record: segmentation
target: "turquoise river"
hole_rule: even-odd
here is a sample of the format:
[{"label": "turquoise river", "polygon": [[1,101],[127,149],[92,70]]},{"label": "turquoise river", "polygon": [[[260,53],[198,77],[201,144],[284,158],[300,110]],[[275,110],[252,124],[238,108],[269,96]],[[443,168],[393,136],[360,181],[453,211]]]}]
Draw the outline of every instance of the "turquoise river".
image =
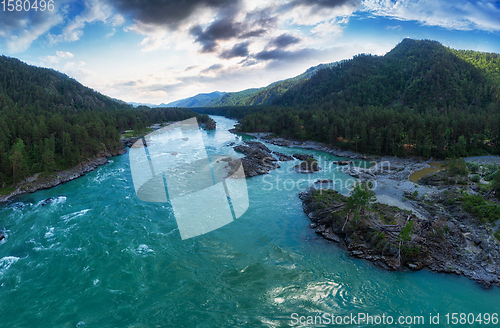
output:
[{"label": "turquoise river", "polygon": [[[297,161],[282,163],[282,167],[266,176],[247,178],[250,207],[239,219],[215,231],[190,239],[182,240],[171,208],[167,203],[147,203],[139,200],[135,194],[127,154],[110,159],[110,163],[78,179],[55,188],[17,197],[12,201],[0,206],[0,229],[6,237],[0,244],[0,327],[242,327],[323,327],[334,326],[327,320],[335,316],[376,316],[394,319],[393,323],[344,322],[335,326],[352,327],[390,326],[405,327],[432,327],[429,316],[439,316],[439,326],[446,326],[446,314],[456,313],[491,314],[500,312],[500,288],[485,290],[467,278],[424,271],[416,272],[386,272],[368,262],[351,258],[335,244],[316,236],[302,210],[298,193],[319,178],[332,178],[332,172],[325,170],[308,177],[289,170]],[[202,133],[208,153],[240,156],[228,144],[232,142],[239,143],[247,138],[229,133],[236,121],[216,116],[217,130]],[[315,151],[269,146],[284,153],[309,153],[331,160],[338,159],[328,154]],[[316,317],[316,325],[307,323],[307,316],[323,316],[321,324]],[[483,324],[456,324],[462,327],[499,325]],[[347,180],[348,176],[335,172],[336,179]],[[416,316],[422,316],[423,322],[411,323]],[[401,315],[404,319],[402,325],[397,322]]]}]

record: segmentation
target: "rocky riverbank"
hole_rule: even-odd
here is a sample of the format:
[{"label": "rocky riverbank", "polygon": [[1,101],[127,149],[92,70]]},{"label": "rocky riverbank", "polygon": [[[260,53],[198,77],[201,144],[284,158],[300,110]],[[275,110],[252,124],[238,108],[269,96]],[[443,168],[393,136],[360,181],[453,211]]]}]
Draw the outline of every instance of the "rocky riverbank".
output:
[{"label": "rocky riverbank", "polygon": [[[392,156],[381,156],[364,154],[348,150],[344,150],[322,143],[310,141],[302,141],[290,140],[270,136],[270,133],[244,133],[246,134],[255,137],[264,142],[279,146],[290,148],[300,148],[326,152],[338,157],[345,158],[345,160],[340,160],[333,164],[342,166],[341,172],[351,175],[354,179],[369,180],[375,181],[376,186],[375,191],[379,202],[390,205],[395,205],[403,209],[416,210],[411,205],[401,202],[404,197],[404,192],[408,191],[412,193],[417,189],[420,194],[433,191],[433,187],[420,186],[410,181],[409,176],[419,170],[430,167],[428,163],[434,161],[431,159],[426,160],[416,157],[400,158]],[[364,160],[367,168],[354,164],[353,160]],[[294,157],[305,161],[308,158],[299,158],[294,155]],[[322,163],[321,157],[317,162]]]},{"label": "rocky riverbank", "polygon": [[361,212],[349,211],[347,205],[347,198],[334,191],[310,189],[309,191],[300,194],[305,212],[312,222],[309,226],[323,237],[339,244],[353,257],[371,261],[380,267],[389,270],[419,270],[427,268],[435,272],[452,273],[465,276],[487,287],[494,285],[500,286],[500,245],[494,236],[490,228],[464,210],[461,198],[458,194],[441,192],[433,197],[431,202],[428,197],[417,198],[412,201],[427,211],[426,217],[422,218],[409,211],[393,206],[377,203]]},{"label": "rocky riverbank", "polygon": [[114,156],[125,154],[127,152],[126,148],[123,146],[114,150],[106,150],[102,152],[95,157],[87,160],[70,169],[52,173],[48,175],[42,175],[39,173],[27,178],[16,186],[15,190],[6,195],[0,195],[0,203],[8,202],[11,198],[22,194],[35,192],[39,190],[48,189],[70,181],[82,176],[94,170],[99,166],[108,163],[108,158]]},{"label": "rocky riverbank", "polygon": [[[300,164],[294,166],[294,170],[298,173],[312,173],[321,170],[317,160],[312,155],[304,154],[294,154],[291,156],[275,151],[271,151],[264,143],[256,141],[247,141],[239,145],[233,146],[234,150],[245,155],[245,157],[241,158],[246,177],[251,177],[266,174],[275,169],[280,167],[279,162],[290,161],[296,159],[303,160]],[[237,163],[228,162],[230,166],[236,166]]]},{"label": "rocky riverbank", "polygon": [[[340,171],[360,181],[372,181],[378,201],[361,213],[349,212],[346,207],[347,195],[341,195],[334,191],[326,189],[319,193],[315,188],[332,188],[331,180],[321,180],[310,191],[300,194],[305,212],[312,222],[309,226],[326,239],[337,243],[354,257],[371,261],[380,267],[389,270],[420,270],[426,268],[435,272],[450,273],[466,276],[486,287],[500,286],[500,213],[499,201],[490,195],[483,200],[477,184],[470,181],[470,177],[455,178],[453,181],[465,181],[465,184],[435,184],[436,176],[444,176],[444,171],[428,176],[416,184],[408,178],[414,173],[430,166],[431,159],[426,160],[414,157],[404,158],[369,155],[334,148],[321,143],[306,141],[294,141],[271,137],[267,134],[257,134],[253,136],[272,144],[291,148],[296,147],[326,152],[339,157],[349,158],[334,163],[341,166]],[[500,163],[499,157],[485,156],[465,160],[486,164]],[[371,167],[357,166],[351,160],[371,161]],[[440,181],[451,181],[440,177]]]}]

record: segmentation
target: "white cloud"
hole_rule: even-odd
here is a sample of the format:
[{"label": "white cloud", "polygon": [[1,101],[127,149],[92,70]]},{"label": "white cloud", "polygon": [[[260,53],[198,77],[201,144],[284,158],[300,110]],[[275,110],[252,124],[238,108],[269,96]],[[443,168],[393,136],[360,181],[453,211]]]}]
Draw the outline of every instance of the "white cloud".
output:
[{"label": "white cloud", "polygon": [[11,29],[9,28],[2,27],[2,31],[1,35],[6,39],[7,49],[10,53],[19,53],[27,50],[36,39],[45,34],[53,27],[59,24],[63,21],[63,17],[60,14],[47,12],[46,17],[39,17],[31,22],[26,18],[19,21],[19,25]]},{"label": "white cloud", "polygon": [[83,84],[83,85],[92,86],[92,87],[97,86],[101,83],[99,75],[93,71],[85,68],[86,63],[82,61],[76,62],[66,62],[60,71],[75,79],[79,82]]},{"label": "white cloud", "polygon": [[102,22],[111,24],[113,26],[118,26],[124,24],[124,18],[119,14],[114,14],[114,9],[105,2],[98,0],[88,0],[85,5],[85,10],[79,15],[73,18],[64,28],[61,35],[50,35],[51,42],[54,43],[75,41],[80,39],[83,34],[83,30],[87,23]]},{"label": "white cloud", "polygon": [[71,52],[56,51],[56,53],[57,57],[65,59],[68,59],[74,57],[74,54],[70,53]]},{"label": "white cloud", "polygon": [[443,27],[452,30],[471,30],[476,29],[488,31],[500,31],[500,8],[490,1],[477,1],[473,2],[461,0],[452,1],[420,0],[400,1],[402,0],[364,0],[363,5],[363,10],[367,11],[377,16],[383,16],[405,21],[417,21],[425,25]]},{"label": "white cloud", "polygon": [[48,66],[53,66],[57,64],[62,60],[60,59],[69,59],[74,57],[74,54],[70,53],[71,52],[56,51],[56,56],[51,56],[49,55],[44,57],[40,57],[41,62],[44,64]]},{"label": "white cloud", "polygon": [[397,25],[393,26],[386,26],[386,30],[402,30],[402,26],[400,25]]},{"label": "white cloud", "polygon": [[279,16],[280,20],[290,25],[294,24],[297,25],[312,26],[333,20],[339,17],[344,17],[351,16],[358,8],[358,3],[355,1],[351,1],[339,6],[328,8],[330,7],[321,7],[320,9],[316,6],[309,6],[303,5],[297,6]]}]

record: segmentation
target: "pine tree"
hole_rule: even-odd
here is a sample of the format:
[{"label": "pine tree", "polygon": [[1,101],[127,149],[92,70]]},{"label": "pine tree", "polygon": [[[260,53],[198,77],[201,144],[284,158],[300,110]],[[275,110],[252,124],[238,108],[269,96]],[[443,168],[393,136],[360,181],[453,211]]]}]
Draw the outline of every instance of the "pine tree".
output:
[{"label": "pine tree", "polygon": [[20,139],[17,139],[16,143],[12,146],[11,150],[11,154],[8,159],[11,161],[13,169],[13,181],[14,185],[17,181],[19,181],[26,176],[27,172],[27,159],[24,142]]}]

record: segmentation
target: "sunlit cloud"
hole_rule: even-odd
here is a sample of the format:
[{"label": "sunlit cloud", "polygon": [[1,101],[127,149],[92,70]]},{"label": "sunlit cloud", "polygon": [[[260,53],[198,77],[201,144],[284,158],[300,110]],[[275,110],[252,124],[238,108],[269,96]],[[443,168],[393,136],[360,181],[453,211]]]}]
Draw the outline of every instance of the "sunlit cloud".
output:
[{"label": "sunlit cloud", "polygon": [[413,20],[429,26],[438,26],[453,30],[471,30],[476,29],[488,31],[500,31],[500,4],[496,1],[465,1],[461,0],[455,1],[415,0],[405,1],[380,0],[363,0],[363,9],[377,16],[385,16],[400,20],[407,21]]}]

